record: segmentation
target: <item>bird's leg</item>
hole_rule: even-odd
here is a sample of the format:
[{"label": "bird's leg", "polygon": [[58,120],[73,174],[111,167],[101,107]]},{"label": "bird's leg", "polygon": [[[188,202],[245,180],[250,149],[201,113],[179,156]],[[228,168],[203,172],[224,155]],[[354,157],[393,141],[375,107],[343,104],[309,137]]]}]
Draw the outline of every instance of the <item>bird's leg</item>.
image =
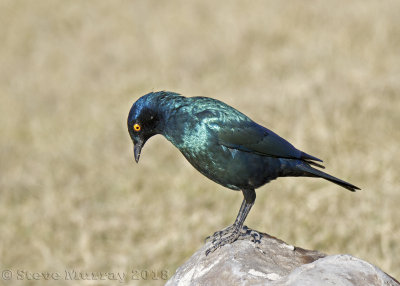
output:
[{"label": "bird's leg", "polygon": [[226,244],[232,243],[237,240],[239,236],[245,220],[250,210],[253,205],[256,198],[256,194],[254,189],[246,189],[242,190],[244,197],[242,204],[236,219],[233,225],[221,231],[214,233],[212,242],[212,246],[206,251],[206,255],[212,252]]},{"label": "bird's leg", "polygon": [[[205,240],[210,240],[214,243],[215,241],[228,234],[231,233],[234,228],[236,228],[236,226],[239,220],[239,215],[238,216],[233,225],[231,225],[219,231],[217,231],[212,235],[207,237]],[[245,198],[242,202],[239,212],[239,214],[241,213],[244,211],[245,203],[246,205],[246,201]]]}]

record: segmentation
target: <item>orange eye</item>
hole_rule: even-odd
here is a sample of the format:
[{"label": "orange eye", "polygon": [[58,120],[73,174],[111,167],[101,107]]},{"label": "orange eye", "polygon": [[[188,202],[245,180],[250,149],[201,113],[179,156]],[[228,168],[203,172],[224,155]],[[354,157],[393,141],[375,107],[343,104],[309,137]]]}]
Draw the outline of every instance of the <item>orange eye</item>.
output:
[{"label": "orange eye", "polygon": [[138,132],[139,131],[141,130],[141,126],[139,124],[135,123],[133,127],[134,131]]}]

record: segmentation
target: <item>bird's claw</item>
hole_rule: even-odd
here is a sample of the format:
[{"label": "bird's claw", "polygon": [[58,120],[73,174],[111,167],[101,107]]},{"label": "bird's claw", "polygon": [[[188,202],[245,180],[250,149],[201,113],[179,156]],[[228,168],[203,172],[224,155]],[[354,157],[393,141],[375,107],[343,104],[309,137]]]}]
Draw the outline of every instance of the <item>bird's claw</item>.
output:
[{"label": "bird's claw", "polygon": [[226,231],[225,234],[224,232],[225,236],[221,236],[220,238],[214,238],[211,243],[212,243],[212,246],[206,250],[205,255],[206,253],[206,256],[210,253],[223,246],[226,244],[228,244],[232,243],[237,240],[240,235],[240,229],[236,228],[230,228],[232,229],[230,233],[226,236]]},{"label": "bird's claw", "polygon": [[243,227],[241,230],[240,235],[238,238],[238,240],[246,239],[250,236],[251,237],[250,240],[255,243],[260,243],[263,236],[262,233],[260,233],[254,230],[247,227],[248,226],[243,226]]},{"label": "bird's claw", "polygon": [[[243,239],[249,234],[253,237],[252,241],[256,242],[257,241],[255,237],[248,228],[246,225],[241,228],[234,224],[220,231],[215,232],[212,236],[207,237],[206,240],[211,240],[211,242],[212,246],[206,250],[205,255],[206,253],[206,256],[210,253],[214,252],[217,249],[227,244],[233,243],[235,241],[239,239]],[[255,232],[256,233],[257,233],[259,237],[261,237],[259,233]]]},{"label": "bird's claw", "polygon": [[255,243],[261,243],[262,234],[245,226],[239,229],[236,225],[232,225],[222,230],[216,232],[211,236],[207,237],[206,240],[211,240],[211,246],[205,252],[206,256],[226,244],[232,243],[237,240],[241,240],[251,237],[251,241]]},{"label": "bird's claw", "polygon": [[212,235],[205,238],[205,242],[211,241],[213,243],[217,240],[221,239],[222,237],[227,235],[227,234],[231,233],[234,227],[236,227],[235,225],[231,225],[227,227],[226,228],[219,231],[217,231]]}]

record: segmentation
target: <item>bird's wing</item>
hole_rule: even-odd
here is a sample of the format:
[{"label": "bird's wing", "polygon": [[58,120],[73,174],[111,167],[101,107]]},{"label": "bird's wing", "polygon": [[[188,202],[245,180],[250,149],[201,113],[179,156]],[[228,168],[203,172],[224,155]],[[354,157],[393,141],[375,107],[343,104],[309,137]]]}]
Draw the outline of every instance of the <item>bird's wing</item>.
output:
[{"label": "bird's wing", "polygon": [[218,130],[218,143],[229,148],[235,149],[246,152],[255,153],[261,155],[281,158],[300,159],[309,161],[309,160],[322,162],[322,160],[307,154],[297,149],[287,141],[276,134],[272,131],[250,120],[245,122],[241,121],[231,122]]},{"label": "bird's wing", "polygon": [[[208,98],[201,98],[206,104],[200,106],[199,110],[194,114],[199,121],[208,126],[209,130],[212,131],[217,139],[218,144],[229,148],[260,155],[281,158],[298,159],[303,160],[310,164],[323,168],[323,166],[311,161],[318,161],[322,162],[322,160],[308,154],[297,149],[287,141],[276,134],[272,131],[256,123],[242,113],[231,107],[219,101]],[[196,98],[198,104],[200,98]]]}]

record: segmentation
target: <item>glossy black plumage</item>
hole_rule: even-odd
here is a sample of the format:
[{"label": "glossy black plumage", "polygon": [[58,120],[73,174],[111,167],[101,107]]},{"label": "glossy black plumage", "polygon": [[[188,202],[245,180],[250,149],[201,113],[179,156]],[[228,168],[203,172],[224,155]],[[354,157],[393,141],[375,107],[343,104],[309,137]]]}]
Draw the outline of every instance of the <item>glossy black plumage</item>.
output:
[{"label": "glossy black plumage", "polygon": [[[147,140],[155,134],[161,134],[177,147],[186,158],[197,170],[210,179],[228,188],[235,190],[242,190],[244,199],[241,209],[234,225],[225,233],[218,233],[214,234],[213,246],[210,252],[223,245],[237,239],[244,220],[255,200],[255,189],[278,177],[297,176],[320,177],[337,184],[354,192],[358,187],[327,174],[311,166],[324,167],[315,162],[321,160],[297,149],[291,144],[270,130],[256,123],[242,113],[221,101],[204,97],[184,97],[175,93],[162,91],[147,94],[136,101],[131,108],[128,118],[128,127],[129,133],[134,143],[135,160],[138,162],[141,150]],[[140,130],[133,129],[135,124],[139,126]],[[227,234],[229,237],[221,237]]]}]

